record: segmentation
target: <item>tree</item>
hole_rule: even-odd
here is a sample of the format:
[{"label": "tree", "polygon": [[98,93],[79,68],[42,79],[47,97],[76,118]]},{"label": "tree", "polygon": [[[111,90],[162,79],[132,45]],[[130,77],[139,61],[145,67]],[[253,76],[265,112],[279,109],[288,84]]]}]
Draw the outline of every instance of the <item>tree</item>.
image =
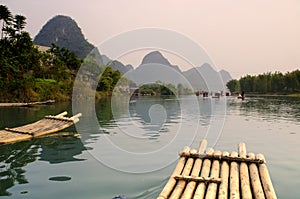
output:
[{"label": "tree", "polygon": [[113,89],[117,84],[119,80],[120,80],[122,75],[121,74],[118,70],[114,71],[113,71],[111,75],[112,75],[113,82],[112,83]]},{"label": "tree", "polygon": [[180,82],[177,86],[177,91],[178,95],[180,95],[184,94],[184,88],[182,84]]},{"label": "tree", "polygon": [[176,87],[172,84],[165,84],[161,85],[161,95],[170,96],[175,95],[176,91]]},{"label": "tree", "polygon": [[[227,86],[230,91],[235,91],[244,90],[245,92],[262,93],[270,93],[272,92],[285,94],[290,93],[296,93],[300,92],[300,70],[296,70],[291,72],[287,72],[286,74],[282,74],[282,73],[277,71],[274,73],[269,72],[253,76],[248,75],[243,77],[238,80],[232,80],[227,83]],[[235,87],[240,85],[240,89],[234,89]]]},{"label": "tree", "polygon": [[62,47],[62,48],[54,44],[52,44],[52,47],[47,51],[49,52],[54,55],[55,55],[55,57],[65,64],[69,70],[73,70],[77,71],[79,68],[82,62],[82,60],[78,58],[77,57],[74,52],[71,51],[66,48]]},{"label": "tree", "polygon": [[[256,81],[259,82],[255,85],[257,85],[257,88],[254,90],[251,91],[253,92],[266,93],[268,90],[267,76],[263,74],[261,74],[257,76],[254,80],[254,82]],[[253,84],[254,86],[254,83]]]},{"label": "tree", "polygon": [[7,25],[10,25],[12,20],[12,15],[10,11],[7,6],[3,5],[0,5],[0,20],[2,20],[1,38],[2,40],[4,36],[4,31]]},{"label": "tree", "polygon": [[98,91],[109,91],[109,92],[113,91],[114,88],[118,82],[121,77],[121,73],[118,71],[113,71],[110,66],[106,67],[105,71],[100,75],[100,79],[98,83],[97,90]]},{"label": "tree", "polygon": [[228,89],[229,89],[231,93],[235,92],[239,92],[240,90],[239,81],[234,79],[232,80],[229,81],[229,83],[228,81],[226,85]]},{"label": "tree", "polygon": [[284,75],[280,72],[275,72],[271,77],[271,91],[274,92],[283,92],[284,90],[285,84],[284,79]]},{"label": "tree", "polygon": [[285,76],[285,82],[287,89],[287,91],[292,92],[299,91],[300,83],[297,76],[297,71],[292,71],[294,72],[288,72]]},{"label": "tree", "polygon": [[25,28],[26,24],[26,17],[22,15],[15,15],[14,19],[14,23],[13,26],[19,35],[20,33],[21,35],[21,31]]}]

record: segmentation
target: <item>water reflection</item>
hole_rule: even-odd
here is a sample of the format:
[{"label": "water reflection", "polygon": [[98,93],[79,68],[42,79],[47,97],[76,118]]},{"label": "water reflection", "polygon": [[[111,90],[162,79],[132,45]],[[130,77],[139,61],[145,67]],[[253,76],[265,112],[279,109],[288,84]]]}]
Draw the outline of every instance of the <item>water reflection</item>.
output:
[{"label": "water reflection", "polygon": [[[127,112],[122,111],[122,100],[118,101],[117,111],[113,114],[111,108],[111,98],[103,99],[96,102],[95,106],[97,114],[95,119],[91,109],[83,104],[82,109],[83,116],[78,123],[82,140],[76,137],[49,137],[8,145],[0,146],[0,196],[8,196],[12,194],[11,198],[49,198],[54,197],[51,193],[56,192],[59,198],[71,197],[76,198],[111,198],[117,194],[124,194],[133,198],[155,198],[162,189],[175,165],[159,171],[141,175],[132,175],[115,171],[106,166],[130,172],[149,171],[169,164],[171,157],[176,161],[178,157],[175,152],[181,150],[182,146],[188,145],[196,125],[200,120],[200,126],[197,132],[198,137],[193,148],[198,147],[198,142],[210,125],[218,119],[220,105],[225,98],[216,99],[199,97],[197,102],[193,104],[192,96],[184,96],[179,99],[142,98],[134,104],[130,104]],[[232,148],[236,149],[235,144],[242,140],[248,142],[254,151],[264,152],[269,161],[274,184],[277,185],[280,198],[297,198],[297,180],[293,181],[287,192],[284,182],[288,179],[299,179],[292,177],[298,174],[299,162],[293,154],[299,151],[299,136],[298,132],[300,117],[300,98],[278,97],[250,97],[243,102],[234,98],[228,98],[227,124],[219,146],[227,150]],[[29,108],[0,108],[0,127],[11,127],[37,120],[47,114],[54,114],[66,110],[66,106],[54,105]],[[128,112],[135,122],[141,124],[145,132],[154,132],[153,126],[165,128],[167,132],[157,131],[158,136],[151,138],[150,134],[143,134],[145,139],[130,140],[125,134],[117,133],[115,122],[125,121],[125,117]],[[164,146],[175,137],[179,126],[177,122],[184,123],[183,133],[178,135],[174,147],[161,151],[159,155],[141,154],[142,159],[124,155],[118,151],[115,154],[112,148],[103,144],[102,140],[109,139],[119,147],[130,152],[144,153],[151,152]],[[122,127],[132,133],[129,123],[121,123]],[[99,125],[94,125],[93,118],[105,128],[99,129]],[[76,163],[70,167],[62,164],[66,162]],[[155,120],[156,111],[162,114]],[[87,162],[77,157],[88,158]],[[89,153],[81,154],[84,150],[89,150]],[[265,122],[262,117],[273,122]],[[285,121],[289,121],[287,125],[282,125]],[[280,133],[282,127],[286,133]],[[286,158],[283,165],[281,159]],[[195,109],[198,105],[200,112]],[[86,149],[85,145],[93,148]],[[243,132],[239,129],[248,129]],[[41,169],[37,173],[36,168]],[[91,155],[99,159],[94,159]],[[40,187],[45,187],[42,191]]]},{"label": "water reflection", "polygon": [[0,156],[0,185],[1,183],[0,190],[0,196],[7,196],[12,195],[6,190],[15,185],[15,183],[21,184],[28,183],[28,182],[25,176],[26,170],[25,172],[24,168],[27,164],[35,161],[37,157],[39,148],[38,146],[33,146],[31,142],[25,142],[19,143],[9,145],[5,145],[0,147],[1,151]]},{"label": "water reflection", "polygon": [[[178,129],[196,134],[199,125],[207,126],[211,124],[212,117],[224,115],[224,108],[220,108],[224,100],[195,98],[197,96],[165,97],[138,97],[132,104],[128,96],[115,96],[112,98],[104,98],[95,101],[77,102],[73,103],[73,107],[80,111],[83,115],[80,119],[80,123],[76,124],[76,129],[81,135],[84,144],[95,143],[99,140],[107,136],[115,140],[123,140],[126,138],[148,139],[154,141],[160,141],[162,135],[172,132],[173,139]],[[209,128],[211,132],[213,138],[220,131],[216,126],[221,126],[216,119],[214,125],[216,128]]]},{"label": "water reflection", "polygon": [[175,121],[181,113],[180,108],[180,104],[178,99],[174,97],[167,98],[163,98],[155,97],[157,98],[150,97],[152,98],[145,98],[142,100],[137,100],[136,104],[131,106],[130,107],[130,115],[139,117],[146,123],[152,123],[156,121],[155,118],[151,117],[151,107],[156,105],[160,105],[161,106],[165,109],[166,113],[166,122],[175,122]]},{"label": "water reflection", "polygon": [[237,102],[236,100],[232,101],[231,102],[231,106],[234,106],[239,107],[240,110],[242,115],[247,116],[252,116],[254,117],[259,116],[259,118],[267,120],[272,120],[281,119],[291,121],[299,122],[300,120],[300,111],[299,113],[300,105],[300,98],[298,97],[293,97],[283,96],[271,97],[266,96],[262,97],[249,97],[246,102],[242,103]]},{"label": "water reflection", "polygon": [[47,137],[5,145],[0,146],[0,196],[8,196],[12,194],[7,190],[17,184],[22,184],[29,183],[26,177],[26,173],[25,166],[29,164],[38,160],[46,161],[51,164],[55,164],[72,161],[81,161],[84,159],[79,159],[74,156],[81,154],[86,149],[81,142],[80,138],[72,136],[66,137]]},{"label": "water reflection", "polygon": [[[143,136],[147,136],[151,139],[157,136],[157,133],[162,133],[168,131],[167,125],[178,123],[177,120],[180,119],[181,112],[179,100],[174,97],[163,98],[157,97],[141,97],[136,99],[134,103],[129,103],[129,98],[121,97],[114,97],[112,102],[112,98],[105,98],[96,101],[95,108],[97,120],[97,124],[99,124],[100,129],[97,129],[97,125],[95,125],[92,110],[86,110],[81,119],[80,125],[77,126],[80,132],[85,132],[86,128],[90,132],[92,132],[92,135],[83,135],[84,142],[88,140],[99,138],[103,134],[115,134],[118,128],[125,128],[134,126],[144,132]],[[91,128],[96,128],[92,130]]]},{"label": "water reflection", "polygon": [[[210,98],[198,98],[199,105],[200,109],[200,117],[201,115],[200,120],[201,124],[205,126],[209,125],[209,122],[212,117],[212,110],[213,112],[212,107],[213,106],[212,99]],[[217,99],[213,99],[214,101]]]},{"label": "water reflection", "polygon": [[130,103],[128,98],[123,97],[105,98],[95,101],[94,107],[84,106],[85,103],[76,104],[77,108],[81,109],[83,115],[79,124],[77,126],[77,131],[81,133],[83,142],[86,143],[95,142],[103,136],[107,134],[112,135],[120,134],[120,132],[124,132],[134,137],[153,139],[158,139],[161,134],[164,133],[170,132],[170,127],[174,128],[179,127],[180,123],[184,120],[184,124],[186,124],[197,128],[198,122],[204,126],[210,125],[212,117],[224,114],[220,107],[223,103],[223,100],[213,99],[208,99],[196,98],[196,100],[190,96],[183,96],[179,98],[170,96],[168,97],[138,97],[134,103]]},{"label": "water reflection", "polygon": [[71,114],[71,104],[68,102],[64,102],[62,103],[58,103],[47,105],[43,105],[28,107],[0,107],[0,129],[4,129],[6,127],[14,127],[23,125],[34,122],[38,120],[43,118],[46,115],[54,115],[62,112],[67,111]]},{"label": "water reflection", "polygon": [[97,100],[95,106],[96,112],[98,119],[100,125],[103,126],[111,126],[114,120],[114,116],[112,112],[111,105],[111,99],[109,98],[105,98]]},{"label": "water reflection", "polygon": [[146,97],[141,100],[137,100],[137,102],[129,107],[129,114],[132,120],[139,122],[141,126],[145,131],[145,135],[151,138],[156,138],[161,133],[168,132],[168,125],[172,124],[176,124],[180,118],[181,113],[180,104],[177,98],[162,98],[154,97],[148,98]]},{"label": "water reflection", "polygon": [[80,154],[85,150],[87,150],[78,137],[74,136],[69,136],[67,137],[51,137],[43,139],[39,139],[40,151],[40,155],[39,153],[40,160],[49,162],[51,164],[55,164],[73,161],[82,161],[85,159],[81,159],[74,157]]}]

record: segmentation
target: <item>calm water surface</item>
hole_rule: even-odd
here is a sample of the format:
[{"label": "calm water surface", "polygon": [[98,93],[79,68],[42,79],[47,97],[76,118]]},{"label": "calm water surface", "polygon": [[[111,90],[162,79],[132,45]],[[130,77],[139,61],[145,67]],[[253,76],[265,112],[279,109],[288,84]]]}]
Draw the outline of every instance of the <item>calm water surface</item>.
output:
[{"label": "calm water surface", "polygon": [[[28,198],[35,199],[46,198],[94,199],[98,198],[109,199],[117,195],[124,195],[130,198],[155,198],[160,192],[174,168],[178,153],[186,144],[196,148],[200,139],[207,138],[212,146],[216,149],[231,151],[236,151],[238,142],[243,141],[247,142],[247,150],[256,153],[264,153],[278,197],[294,199],[300,195],[300,163],[299,159],[300,149],[300,98],[286,97],[252,97],[242,102],[234,98],[208,99],[198,98],[196,104],[193,96],[186,96],[179,99],[173,98],[140,98],[134,103],[129,105],[121,100],[113,103],[109,100],[98,101],[95,106],[97,125],[93,121],[91,110],[84,110],[83,115],[77,128],[71,127],[64,131],[71,132],[79,132],[82,137],[49,137],[0,146],[0,197],[5,198]],[[21,125],[38,120],[45,115],[58,113],[67,110],[71,113],[71,105],[67,102],[58,104],[25,108],[0,108],[0,129]],[[216,145],[213,143],[219,135]],[[226,110],[222,107],[226,103]]]}]

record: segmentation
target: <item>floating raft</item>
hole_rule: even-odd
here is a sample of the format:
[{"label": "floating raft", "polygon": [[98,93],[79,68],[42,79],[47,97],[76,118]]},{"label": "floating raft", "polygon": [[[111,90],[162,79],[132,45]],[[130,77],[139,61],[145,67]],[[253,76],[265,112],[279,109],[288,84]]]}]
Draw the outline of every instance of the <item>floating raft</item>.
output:
[{"label": "floating raft", "polygon": [[78,122],[81,115],[81,113],[69,118],[64,116],[68,114],[67,113],[66,111],[55,116],[46,116],[42,119],[34,123],[25,125],[23,126],[12,128],[4,128],[6,129],[0,131],[0,144],[3,144],[15,142],[42,136],[50,134],[59,131],[68,127]]},{"label": "floating raft", "polygon": [[48,100],[46,101],[36,102],[20,103],[0,103],[0,107],[26,107],[30,106],[41,105],[53,103],[56,101],[54,100]]},{"label": "floating raft", "polygon": [[186,146],[180,154],[179,152],[180,158],[174,171],[167,183],[157,199],[176,199],[174,198],[189,199],[193,198],[196,199],[237,199],[241,198],[246,199],[276,199],[277,197],[271,181],[264,156],[261,154],[247,153],[245,143],[241,142],[238,146],[238,152],[227,152],[215,151],[211,148],[206,148],[207,144],[207,140],[202,140],[198,150],[192,149]]}]

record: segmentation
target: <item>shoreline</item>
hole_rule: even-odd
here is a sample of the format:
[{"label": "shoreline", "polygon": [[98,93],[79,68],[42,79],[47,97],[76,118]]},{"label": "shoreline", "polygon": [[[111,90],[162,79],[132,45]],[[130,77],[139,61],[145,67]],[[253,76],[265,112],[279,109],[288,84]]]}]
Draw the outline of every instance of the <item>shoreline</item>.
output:
[{"label": "shoreline", "polygon": [[32,102],[24,103],[0,103],[0,107],[23,107],[30,106],[39,105],[48,104],[55,103],[55,100],[47,100],[45,101]]},{"label": "shoreline", "polygon": [[[37,105],[41,105],[52,104],[56,102],[60,102],[60,100],[56,101],[56,100],[49,99],[51,100],[40,101],[30,102],[0,102],[0,107],[25,107]],[[281,94],[279,93],[246,93],[246,96],[251,97],[259,96],[266,97],[300,97],[300,93]],[[111,93],[107,92],[96,92],[95,96],[95,100],[103,99],[104,98],[111,97]],[[234,97],[238,95],[230,95]],[[61,100],[64,101],[69,101],[67,100]],[[164,96],[159,96],[162,97]],[[145,97],[144,95],[143,97]]]},{"label": "shoreline", "polygon": [[256,93],[247,93],[246,95],[251,97],[252,96],[258,96],[273,97],[300,97],[300,93],[283,94],[269,93],[262,94]]}]

